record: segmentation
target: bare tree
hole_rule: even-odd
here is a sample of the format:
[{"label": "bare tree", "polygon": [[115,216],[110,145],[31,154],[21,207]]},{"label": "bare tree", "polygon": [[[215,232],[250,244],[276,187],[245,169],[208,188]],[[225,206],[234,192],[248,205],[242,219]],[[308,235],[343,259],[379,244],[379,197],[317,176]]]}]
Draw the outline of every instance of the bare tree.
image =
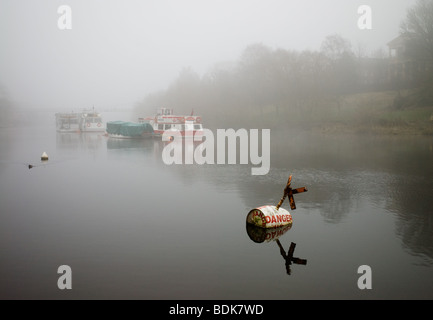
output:
[{"label": "bare tree", "polygon": [[323,42],[321,48],[321,52],[330,60],[330,73],[331,91],[338,96],[344,93],[347,93],[356,90],[357,83],[356,66],[356,60],[355,55],[352,50],[352,46],[350,41],[337,34],[332,34],[334,35],[327,36]]},{"label": "bare tree", "polygon": [[412,52],[412,55],[424,56],[426,55],[433,59],[433,0],[418,0],[412,7],[408,9],[406,19],[401,24],[400,29],[401,33],[410,35],[412,41],[411,45],[412,51],[419,51],[417,52]]},{"label": "bare tree", "polygon": [[407,10],[406,18],[401,24],[400,29],[402,36],[404,36],[407,42],[406,45],[405,56],[410,59],[412,63],[411,73],[412,81],[419,87],[412,95],[406,98],[407,101],[399,102],[400,105],[419,105],[417,106],[430,105],[433,103],[433,48],[433,0],[418,0],[415,4]]},{"label": "bare tree", "polygon": [[325,55],[327,57],[332,61],[336,61],[344,57],[345,55],[352,54],[351,44],[350,41],[344,38],[338,34],[334,34],[326,37],[321,46],[321,50]]}]

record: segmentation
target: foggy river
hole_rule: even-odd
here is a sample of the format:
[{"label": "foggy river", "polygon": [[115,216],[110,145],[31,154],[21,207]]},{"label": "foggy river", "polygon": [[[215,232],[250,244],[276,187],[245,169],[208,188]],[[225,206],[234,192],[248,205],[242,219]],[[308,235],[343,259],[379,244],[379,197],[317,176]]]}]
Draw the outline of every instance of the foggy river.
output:
[{"label": "foggy river", "polygon": [[[0,128],[0,298],[9,299],[433,299],[433,138],[427,137],[321,135],[316,133],[291,134],[271,130],[270,172],[266,175],[251,175],[251,165],[165,165],[161,158],[163,143],[158,140],[114,140],[99,133],[79,134],[56,134],[54,113],[46,113],[30,124]],[[297,209],[292,211],[286,201],[283,205],[293,216],[293,227],[281,231],[278,241],[263,241],[266,235],[247,229],[245,220],[249,210],[262,205],[279,203],[288,175],[293,175],[292,187],[308,187],[308,192],[295,195]],[[69,265],[72,271],[72,290],[61,290],[56,286],[60,275],[56,272],[60,265]],[[358,268],[364,265],[371,267],[372,289],[360,289]],[[293,256],[307,260],[306,264],[291,263],[288,267],[280,249],[287,252],[292,242],[297,244]],[[44,150],[50,156],[49,165],[28,169],[25,164],[38,163]],[[133,120],[120,113],[103,114],[105,120]]]}]

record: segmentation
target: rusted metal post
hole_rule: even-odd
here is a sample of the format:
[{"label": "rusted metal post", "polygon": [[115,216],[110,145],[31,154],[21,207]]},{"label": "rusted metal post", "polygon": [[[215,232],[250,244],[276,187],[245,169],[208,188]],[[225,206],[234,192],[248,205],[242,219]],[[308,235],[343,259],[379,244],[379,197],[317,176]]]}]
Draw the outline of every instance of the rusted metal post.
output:
[{"label": "rusted metal post", "polygon": [[299,193],[305,192],[308,191],[306,187],[296,188],[298,189],[292,189],[290,185],[291,185],[291,181],[292,177],[290,174],[288,181],[284,190],[284,194],[280,201],[279,202],[276,207],[277,211],[280,208],[286,197],[290,198],[289,199],[291,209],[295,211],[296,207],[293,195]]},{"label": "rusted metal post", "polygon": [[276,207],[277,211],[281,206],[285,199],[288,194],[289,190],[291,189],[290,186],[292,177],[290,174],[288,181],[284,190],[284,192],[283,196],[277,205]]}]

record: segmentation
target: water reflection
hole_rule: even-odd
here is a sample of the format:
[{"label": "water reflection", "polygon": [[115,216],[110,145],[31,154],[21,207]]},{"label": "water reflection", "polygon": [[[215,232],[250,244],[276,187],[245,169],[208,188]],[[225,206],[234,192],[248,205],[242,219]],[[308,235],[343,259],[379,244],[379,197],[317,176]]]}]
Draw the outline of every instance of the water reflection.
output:
[{"label": "water reflection", "polygon": [[[311,211],[318,212],[326,223],[338,225],[363,214],[362,203],[367,202],[384,214],[396,214],[396,224],[395,233],[401,240],[403,247],[414,255],[423,256],[426,264],[433,264],[433,164],[432,139],[428,137],[384,137],[362,136],[353,137],[335,136],[307,135],[300,137],[291,135],[283,138],[272,137],[271,161],[272,165],[269,174],[262,176],[251,176],[249,165],[176,165],[168,166],[162,163],[161,156],[162,146],[155,157],[160,159],[159,164],[169,169],[172,174],[186,183],[191,184],[196,181],[205,181],[211,184],[221,192],[236,192],[247,208],[258,207],[264,203],[275,204],[280,200],[281,186],[285,184],[289,171],[294,177],[294,183],[309,186],[309,192],[300,197],[297,211],[306,212]],[[376,228],[381,228],[379,223]]]},{"label": "water reflection", "polygon": [[423,264],[433,265],[433,186],[433,150],[431,138],[419,137],[412,138],[390,137],[326,137],[318,135],[304,136],[287,136],[283,139],[273,136],[271,147],[271,170],[266,176],[251,176],[249,165],[187,165],[184,158],[181,165],[166,165],[162,160],[162,153],[168,142],[151,139],[111,139],[98,134],[75,134],[57,134],[57,148],[62,149],[98,149],[104,146],[109,150],[143,149],[154,158],[156,164],[189,186],[196,182],[204,182],[210,184],[221,192],[235,192],[248,208],[260,206],[264,203],[276,204],[281,198],[281,186],[285,184],[289,171],[295,178],[294,183],[311,186],[308,193],[299,198],[298,211],[302,212],[317,211],[326,223],[337,224],[343,223],[355,215],[360,214],[360,202],[366,201],[386,213],[395,215],[395,234],[401,241],[403,247],[413,255],[422,257]]},{"label": "water reflection", "polygon": [[88,150],[95,151],[101,148],[105,137],[100,133],[95,132],[79,133],[61,133],[57,132],[56,137],[56,148],[60,150]]},{"label": "water reflection", "polygon": [[422,261],[420,264],[427,265],[433,265],[433,190],[433,179],[427,176],[423,179],[407,176],[409,175],[397,175],[393,181],[389,183],[389,189],[386,190],[387,196],[385,207],[396,215],[396,233],[401,239],[405,248],[410,250],[413,255],[421,257]]},{"label": "water reflection", "polygon": [[308,260],[299,258],[293,256],[294,254],[295,249],[296,245],[295,243],[291,242],[290,247],[287,253],[287,255],[285,251],[279,240],[277,239],[276,241],[280,249],[280,253],[282,257],[283,257],[285,261],[286,273],[291,276],[291,267],[290,267],[293,262],[293,264],[306,265]]},{"label": "water reflection", "polygon": [[280,253],[284,260],[287,275],[291,275],[291,264],[306,265],[308,260],[299,258],[293,256],[295,251],[296,243],[291,242],[289,250],[286,252],[281,243],[280,239],[286,232],[290,230],[292,225],[287,225],[283,227],[275,228],[262,228],[246,223],[246,230],[249,237],[253,242],[258,243],[268,242],[275,241],[279,247]]},{"label": "water reflection", "polygon": [[141,148],[149,150],[150,148],[153,152],[156,141],[157,140],[151,139],[128,139],[106,137],[107,143],[107,149],[126,149]]},{"label": "water reflection", "polygon": [[274,228],[263,228],[247,223],[246,226],[246,230],[249,237],[253,242],[258,243],[268,242],[273,241],[278,239],[283,235],[289,230],[291,229],[292,225],[292,224],[287,225],[282,227]]},{"label": "water reflection", "polygon": [[[168,298],[191,297],[220,298],[228,295],[234,298],[262,298],[261,291],[271,283],[276,284],[266,298],[365,298],[365,292],[360,293],[356,285],[356,268],[363,263],[373,268],[376,289],[368,293],[373,298],[431,298],[433,248],[433,158],[431,138],[396,139],[362,138],[347,140],[338,137],[292,136],[272,140],[271,171],[266,176],[252,176],[250,165],[166,165],[162,160],[162,152],[166,144],[160,141],[115,141],[98,134],[55,134],[53,127],[21,128],[2,131],[0,160],[6,162],[25,160],[34,155],[38,161],[42,150],[59,159],[74,157],[74,161],[66,162],[63,167],[51,166],[41,170],[2,164],[0,168],[0,237],[1,249],[0,278],[9,280],[0,290],[0,295],[7,297],[61,297],[56,285],[56,267],[69,262],[83,281],[74,293],[76,298],[89,297]],[[245,211],[266,204],[277,204],[289,174],[294,175],[293,185],[307,185],[310,191],[296,198],[297,209],[292,216],[297,227],[265,230],[246,226],[247,238],[244,232]],[[296,276],[283,278],[291,282],[290,291],[281,279],[282,272]],[[267,268],[277,269],[258,278],[256,272]],[[315,262],[304,266],[312,254]],[[194,227],[194,233],[184,231],[186,227]],[[255,268],[251,268],[251,259],[256,259]],[[22,286],[28,279],[30,286]],[[290,240],[286,235],[290,229]]]}]

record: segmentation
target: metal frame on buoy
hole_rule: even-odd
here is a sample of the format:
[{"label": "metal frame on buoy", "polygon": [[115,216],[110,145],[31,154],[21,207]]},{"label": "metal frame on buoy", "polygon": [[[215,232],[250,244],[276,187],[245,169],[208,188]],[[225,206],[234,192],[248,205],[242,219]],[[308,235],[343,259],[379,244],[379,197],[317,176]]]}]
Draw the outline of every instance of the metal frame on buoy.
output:
[{"label": "metal frame on buoy", "polygon": [[290,212],[281,207],[286,197],[289,197],[290,206],[293,211],[296,207],[293,195],[298,193],[302,193],[308,191],[306,187],[303,187],[295,189],[291,189],[291,181],[292,177],[290,174],[288,181],[284,190],[283,196],[279,202],[276,206],[267,205],[253,209],[248,213],[246,221],[250,224],[263,228],[274,228],[281,227],[287,225],[292,224],[292,217]]}]

